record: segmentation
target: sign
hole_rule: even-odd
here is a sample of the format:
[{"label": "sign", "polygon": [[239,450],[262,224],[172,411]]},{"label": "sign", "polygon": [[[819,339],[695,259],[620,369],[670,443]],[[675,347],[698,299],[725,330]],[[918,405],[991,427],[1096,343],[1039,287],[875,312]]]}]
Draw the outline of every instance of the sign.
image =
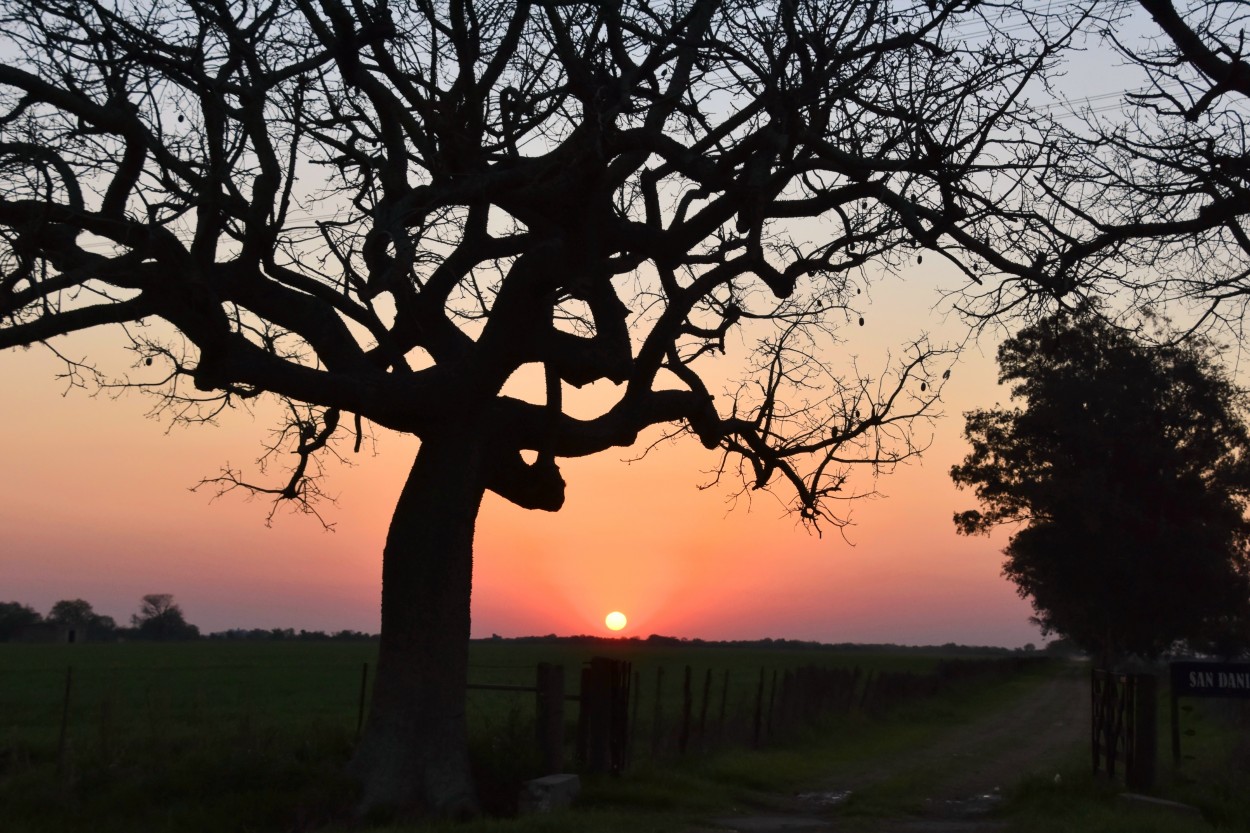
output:
[{"label": "sign", "polygon": [[1250,698],[1250,663],[1192,662],[1172,662],[1170,666],[1172,696],[1177,697]]}]

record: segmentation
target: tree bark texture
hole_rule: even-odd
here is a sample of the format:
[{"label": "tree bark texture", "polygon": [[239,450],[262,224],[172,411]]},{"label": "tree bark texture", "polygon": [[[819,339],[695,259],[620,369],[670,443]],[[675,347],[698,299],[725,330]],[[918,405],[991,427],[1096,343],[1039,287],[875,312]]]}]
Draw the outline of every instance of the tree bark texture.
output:
[{"label": "tree bark texture", "polygon": [[366,728],[347,770],[363,787],[360,810],[396,809],[440,816],[462,816],[472,812],[476,806],[470,771],[465,713],[474,527],[483,493],[481,443],[459,437],[433,437],[423,442],[396,507],[384,549],[381,642],[377,673]]}]

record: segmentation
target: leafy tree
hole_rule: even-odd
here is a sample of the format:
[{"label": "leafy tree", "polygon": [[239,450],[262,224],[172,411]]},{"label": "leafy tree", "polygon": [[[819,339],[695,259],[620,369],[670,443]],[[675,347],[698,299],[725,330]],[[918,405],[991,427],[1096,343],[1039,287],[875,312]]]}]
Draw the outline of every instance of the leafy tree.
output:
[{"label": "leafy tree", "polygon": [[[824,352],[840,327],[866,324],[859,300],[869,276],[920,261],[928,248],[983,285],[1002,272],[1033,275],[1031,256],[1018,245],[1039,221],[1030,177],[1048,164],[1043,125],[1022,103],[1066,43],[1072,26],[1040,5],[947,0],[922,4],[811,0],[653,0],[465,2],[167,0],[136,4],[8,0],[0,19],[0,192],[0,348],[37,344],[94,327],[117,324],[132,341],[136,371],[117,383],[62,351],[69,379],[148,390],[175,420],[208,422],[223,409],[269,395],[286,416],[262,461],[295,460],[286,482],[265,485],[232,468],[207,484],[268,495],[312,513],[321,494],[321,461],[347,440],[358,449],[370,423],[422,440],[396,508],[383,554],[381,650],[368,725],[349,768],[364,783],[364,805],[408,805],[453,814],[473,805],[464,714],[473,530],[486,491],[526,508],[557,511],[566,491],[557,461],[632,445],[647,428],[691,435],[719,455],[718,477],[743,490],[785,486],[805,521],[841,526],[853,466],[883,471],[920,450],[912,426],[928,416],[941,391],[942,353],[918,339],[886,374],[839,373]],[[713,355],[742,352],[745,377],[717,398],[705,372]]]},{"label": "leafy tree", "polygon": [[62,600],[55,603],[50,610],[46,620],[60,625],[82,627],[86,627],[96,616],[91,603],[81,599]]},{"label": "leafy tree", "polygon": [[1183,638],[1208,638],[1244,616],[1250,599],[1250,524],[1245,517],[1250,486],[1250,435],[1245,422],[1246,398],[1213,359],[1213,346],[1201,341],[1163,346],[1147,345],[1090,313],[1048,317],[1005,341],[999,349],[1000,378],[1021,406],[968,412],[965,431],[972,452],[951,473],[958,486],[973,488],[983,508],[955,514],[956,527],[964,534],[984,533],[1001,524],[1021,525],[1007,543],[1004,573],[1032,603],[1042,629],[1070,639],[1106,663],[1126,654],[1155,655]]},{"label": "leafy tree", "polygon": [[30,607],[17,602],[2,602],[0,606],[0,641],[7,641],[15,638],[20,635],[25,628],[38,624],[42,621],[42,617],[37,611]]},{"label": "leafy tree", "polygon": [[116,629],[116,622],[110,617],[97,614],[90,603],[81,599],[61,600],[54,604],[49,612],[46,621],[75,630],[82,634],[95,638],[111,636]]},{"label": "leafy tree", "polygon": [[149,594],[143,596],[138,613],[132,615],[131,622],[139,638],[163,641],[179,641],[199,638],[199,631],[197,627],[186,622],[184,615],[180,607],[174,602],[172,594]]}]

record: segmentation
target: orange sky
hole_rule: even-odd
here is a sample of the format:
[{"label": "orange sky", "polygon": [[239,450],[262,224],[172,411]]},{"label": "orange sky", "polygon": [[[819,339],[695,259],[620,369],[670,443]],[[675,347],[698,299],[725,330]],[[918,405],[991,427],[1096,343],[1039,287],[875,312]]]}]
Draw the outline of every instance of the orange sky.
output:
[{"label": "orange sky", "polygon": [[[1042,640],[1028,621],[1029,607],[1000,576],[1003,540],[957,538],[950,520],[952,510],[972,507],[971,496],[954,491],[946,472],[962,454],[960,412],[998,400],[992,360],[972,349],[955,369],[930,453],[877,484],[888,497],[855,505],[849,545],[834,529],[821,538],[804,531],[767,493],[730,512],[725,489],[698,490],[715,458],[692,441],[664,447],[637,463],[628,449],[562,464],[569,486],[566,507],[557,514],[524,511],[488,495],[478,527],[473,615],[475,634],[604,633],[603,616],[613,609],[628,614],[627,635],[667,634],[708,639],[782,637],[834,641],[1019,645]],[[216,501],[187,488],[225,463],[250,465],[269,424],[245,413],[227,414],[219,427],[173,428],[143,417],[150,403],[136,394],[115,400],[74,390],[63,398],[55,361],[43,350],[0,354],[6,391],[0,446],[6,475],[0,482],[0,523],[6,531],[0,558],[0,601],[22,601],[45,613],[57,599],[84,597],[100,612],[126,622],[144,593],[172,592],[191,621],[207,631],[238,627],[377,630],[381,541],[416,441],[390,434],[379,436],[377,456],[358,455],[355,467],[336,470],[328,485],[340,502],[325,509],[337,532],[325,533],[309,518],[280,513],[272,529],[264,526],[267,504],[232,495]],[[939,325],[922,290],[933,276],[921,272],[877,289],[867,328],[855,328],[839,351],[879,368],[886,348],[929,328],[959,335],[959,324]],[[126,366],[112,339],[93,336],[64,343],[71,355],[102,351],[116,370]]]},{"label": "orange sky", "polygon": [[[714,459],[692,442],[669,448],[629,465],[630,450],[561,464],[569,485],[566,507],[556,515],[520,510],[488,495],[480,520],[475,565],[474,634],[606,633],[602,617],[617,608],[631,617],[625,635],[669,634],[708,638],[786,637],[834,641],[1019,645],[1042,640],[1028,620],[1030,607],[1000,575],[1005,536],[969,539],[954,535],[951,513],[974,505],[971,495],[955,491],[946,473],[963,455],[961,412],[1006,399],[994,383],[993,340],[965,352],[945,391],[944,413],[927,456],[877,484],[888,497],[856,506],[849,546],[834,530],[821,539],[804,531],[768,495],[728,513],[725,491],[696,489]],[[143,418],[149,403],[137,395],[114,401],[74,392],[62,399],[55,361],[40,351],[0,353],[0,374],[6,393],[0,416],[0,525],[0,599],[27,602],[44,613],[57,599],[83,597],[101,612],[126,621],[144,593],[171,592],[192,621],[207,631],[237,626],[377,630],[381,541],[416,441],[392,435],[379,437],[379,457],[358,456],[356,467],[335,472],[328,489],[341,500],[326,510],[338,531],[327,535],[309,518],[281,514],[272,529],[264,526],[267,505],[232,496],[215,502],[186,489],[227,462],[249,465],[269,424],[242,414],[228,414],[220,428],[173,429]],[[885,353],[925,330],[945,338],[962,338],[964,329],[934,313],[938,285],[953,279],[930,259],[901,279],[878,282],[864,328],[852,327],[838,353],[858,356],[864,368],[879,369]],[[1141,83],[1102,43],[1071,56],[1061,92],[1073,103]],[[1132,31],[1153,33],[1155,29],[1139,11]],[[94,339],[73,341],[75,356],[90,352]],[[111,366],[122,370],[128,360],[112,355]]]}]

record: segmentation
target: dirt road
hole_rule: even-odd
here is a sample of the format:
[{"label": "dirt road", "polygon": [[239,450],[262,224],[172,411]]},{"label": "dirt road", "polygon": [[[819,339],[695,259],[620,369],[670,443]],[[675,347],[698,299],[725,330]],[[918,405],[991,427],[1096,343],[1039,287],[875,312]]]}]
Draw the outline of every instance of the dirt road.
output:
[{"label": "dirt road", "polygon": [[[868,833],[988,833],[1002,828],[1000,824],[984,817],[1000,798],[1002,791],[1030,774],[1054,772],[1089,736],[1088,684],[1083,673],[1075,672],[1047,680],[1010,705],[942,734],[935,741],[891,759],[866,761],[854,774],[834,780],[800,796],[778,797],[775,808],[757,815],[714,819],[709,829],[747,833],[831,833],[835,831],[864,831]],[[848,795],[914,773],[923,773],[924,792],[913,805],[922,808],[916,815],[883,819],[840,819],[838,806]]]}]

